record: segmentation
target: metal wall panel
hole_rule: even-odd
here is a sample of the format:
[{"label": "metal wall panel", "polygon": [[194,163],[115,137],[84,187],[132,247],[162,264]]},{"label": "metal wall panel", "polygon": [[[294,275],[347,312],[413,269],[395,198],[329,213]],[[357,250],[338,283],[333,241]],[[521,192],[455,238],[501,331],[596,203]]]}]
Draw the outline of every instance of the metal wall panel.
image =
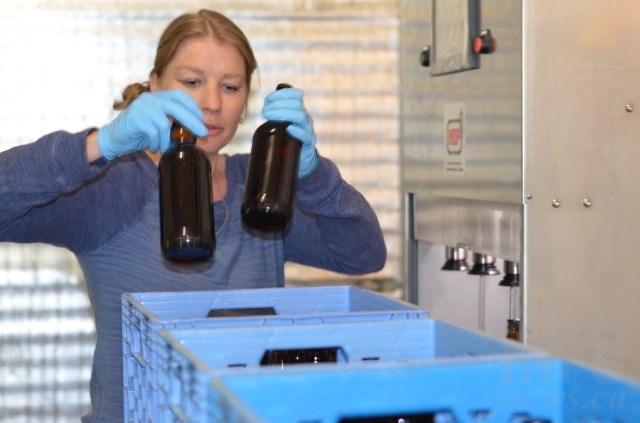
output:
[{"label": "metal wall panel", "polygon": [[637,161],[640,156],[640,110],[631,111],[640,104],[638,80],[640,41],[637,30],[640,14],[640,3],[621,0],[584,3],[578,0],[559,2],[548,0],[526,2],[525,20],[524,153],[524,193],[530,196],[525,205],[525,313],[527,343],[548,349],[559,355],[568,356],[614,369],[640,379],[640,315],[636,304],[640,294],[640,286],[637,282],[637,262],[640,249],[640,195],[637,184],[640,174]]},{"label": "metal wall panel", "polygon": [[[499,38],[499,54],[481,56],[479,68],[456,73],[432,76],[429,67],[419,67],[418,58],[423,47],[433,44],[431,20],[431,2],[417,1],[404,1],[402,51],[402,173],[404,190],[415,193],[417,207],[428,212],[416,214],[416,238],[423,241],[448,245],[467,244],[476,252],[493,253],[501,257],[515,259],[519,257],[522,192],[522,84],[521,77],[522,57],[521,6],[519,2],[483,1],[480,22],[481,28],[490,28]],[[464,143],[462,150],[463,161],[459,171],[452,171],[446,167],[449,157],[445,141],[446,120],[445,115],[447,108],[461,104],[464,112]],[[479,237],[479,233],[492,235]]]}]

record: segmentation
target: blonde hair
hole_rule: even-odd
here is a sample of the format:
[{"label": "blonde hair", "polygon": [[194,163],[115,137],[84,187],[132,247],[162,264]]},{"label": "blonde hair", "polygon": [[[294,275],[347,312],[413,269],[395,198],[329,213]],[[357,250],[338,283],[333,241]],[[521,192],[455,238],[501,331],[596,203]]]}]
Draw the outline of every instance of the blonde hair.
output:
[{"label": "blonde hair", "polygon": [[[158,44],[154,66],[150,73],[152,75],[162,76],[168,64],[173,58],[178,48],[183,41],[189,38],[211,36],[224,43],[236,48],[242,57],[245,65],[246,73],[245,77],[248,94],[250,89],[252,75],[257,67],[257,63],[253,51],[247,38],[238,26],[225,16],[217,12],[203,9],[195,13],[189,13],[181,15],[171,22],[162,34]],[[113,106],[114,110],[123,110],[141,94],[150,90],[148,82],[131,84],[122,91],[122,101],[115,101]]]}]

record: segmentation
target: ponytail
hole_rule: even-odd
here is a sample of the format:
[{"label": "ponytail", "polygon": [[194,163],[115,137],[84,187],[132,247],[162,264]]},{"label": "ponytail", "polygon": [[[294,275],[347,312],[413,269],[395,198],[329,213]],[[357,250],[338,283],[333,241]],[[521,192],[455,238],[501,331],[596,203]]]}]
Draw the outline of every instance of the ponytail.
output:
[{"label": "ponytail", "polygon": [[120,111],[125,109],[137,98],[144,92],[149,92],[150,90],[148,83],[134,83],[129,85],[123,90],[122,95],[122,100],[118,101],[119,100],[114,101],[113,109]]}]

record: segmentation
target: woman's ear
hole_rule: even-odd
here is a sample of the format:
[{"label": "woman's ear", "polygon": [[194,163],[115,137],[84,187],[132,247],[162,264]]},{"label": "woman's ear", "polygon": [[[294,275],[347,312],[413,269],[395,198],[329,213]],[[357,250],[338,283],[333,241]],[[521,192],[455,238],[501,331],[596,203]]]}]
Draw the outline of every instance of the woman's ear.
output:
[{"label": "woman's ear", "polygon": [[151,92],[158,91],[158,85],[159,85],[158,81],[158,77],[156,73],[152,73],[150,76],[149,83],[149,88]]}]

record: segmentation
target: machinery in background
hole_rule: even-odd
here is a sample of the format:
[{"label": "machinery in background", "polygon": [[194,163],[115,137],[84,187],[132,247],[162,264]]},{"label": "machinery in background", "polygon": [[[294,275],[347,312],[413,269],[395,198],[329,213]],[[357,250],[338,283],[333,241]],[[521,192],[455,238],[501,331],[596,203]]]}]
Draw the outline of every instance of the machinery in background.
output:
[{"label": "machinery in background", "polygon": [[401,174],[405,206],[407,299],[429,310],[431,316],[504,337],[516,338],[529,346],[640,378],[640,322],[635,304],[640,295],[635,263],[640,249],[640,193],[636,185],[640,172],[636,162],[640,155],[637,74],[640,63],[640,38],[635,35],[640,5],[618,0],[606,2],[477,0],[403,0],[401,14]]}]

